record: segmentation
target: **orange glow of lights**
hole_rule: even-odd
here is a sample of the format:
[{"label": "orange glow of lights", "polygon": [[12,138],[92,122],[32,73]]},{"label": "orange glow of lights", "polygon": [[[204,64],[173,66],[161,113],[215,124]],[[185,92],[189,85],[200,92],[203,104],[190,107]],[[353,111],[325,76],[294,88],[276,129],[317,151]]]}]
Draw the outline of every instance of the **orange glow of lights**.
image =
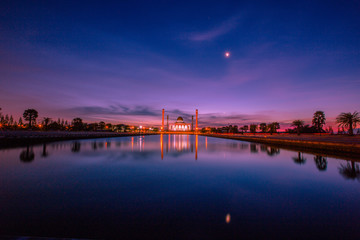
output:
[{"label": "orange glow of lights", "polygon": [[226,58],[230,57],[230,52],[225,52],[225,56]]},{"label": "orange glow of lights", "polygon": [[231,218],[230,214],[227,214],[225,220],[227,224],[229,224],[231,220]]},{"label": "orange glow of lights", "polygon": [[42,126],[41,124],[38,125],[40,129]]}]

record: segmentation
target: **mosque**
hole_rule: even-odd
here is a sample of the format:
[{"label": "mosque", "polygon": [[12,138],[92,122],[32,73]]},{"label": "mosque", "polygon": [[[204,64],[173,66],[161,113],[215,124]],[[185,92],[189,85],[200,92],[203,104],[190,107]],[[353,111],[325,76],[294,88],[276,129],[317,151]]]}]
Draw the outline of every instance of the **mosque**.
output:
[{"label": "mosque", "polygon": [[185,132],[186,131],[197,131],[198,129],[198,111],[196,108],[196,125],[194,130],[194,116],[192,116],[192,120],[191,124],[189,123],[184,122],[183,118],[180,115],[177,119],[175,123],[169,125],[169,115],[167,115],[167,122],[166,127],[165,129],[164,123],[165,109],[162,109],[162,125],[161,130],[162,132],[167,131]]}]

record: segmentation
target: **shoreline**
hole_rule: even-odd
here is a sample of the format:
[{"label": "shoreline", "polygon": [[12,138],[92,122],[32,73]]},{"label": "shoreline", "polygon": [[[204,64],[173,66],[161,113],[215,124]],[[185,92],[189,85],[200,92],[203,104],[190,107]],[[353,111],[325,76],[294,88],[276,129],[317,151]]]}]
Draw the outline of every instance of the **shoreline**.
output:
[{"label": "shoreline", "polygon": [[[284,136],[275,134],[273,135],[255,135],[223,134],[202,134],[200,135],[211,137],[235,140],[239,140],[249,142],[258,143],[294,151],[298,151],[308,153],[317,154],[325,156],[350,160],[360,161],[360,136],[353,137],[345,136],[339,135],[341,136],[320,136],[304,135],[296,136],[298,135]],[[352,141],[350,141],[352,137]]]},{"label": "shoreline", "polygon": [[12,132],[14,131],[8,132],[0,132],[0,149],[13,148],[39,144],[46,143],[62,141],[86,139],[105,138],[123,137],[132,136],[157,135],[159,133],[127,133],[105,132],[52,132],[30,131],[20,131]]}]

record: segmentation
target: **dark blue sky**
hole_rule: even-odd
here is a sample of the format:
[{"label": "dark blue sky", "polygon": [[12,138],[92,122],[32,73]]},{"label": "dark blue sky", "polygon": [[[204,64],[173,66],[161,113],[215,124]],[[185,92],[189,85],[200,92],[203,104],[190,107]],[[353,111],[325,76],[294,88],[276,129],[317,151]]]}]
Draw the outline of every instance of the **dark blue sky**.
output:
[{"label": "dark blue sky", "polygon": [[[4,112],[18,116],[27,108],[37,108],[41,116],[72,118],[79,116],[88,121],[104,120],[114,122],[160,124],[161,109],[165,107],[173,120],[179,115],[190,116],[197,107],[201,114],[202,124],[241,124],[276,121],[286,124],[297,118],[309,121],[316,110],[324,110],[330,121],[340,112],[360,110],[360,1],[156,1],[117,1],[113,2],[93,1],[0,1],[0,105]],[[226,50],[232,54],[228,59],[223,56]]]}]

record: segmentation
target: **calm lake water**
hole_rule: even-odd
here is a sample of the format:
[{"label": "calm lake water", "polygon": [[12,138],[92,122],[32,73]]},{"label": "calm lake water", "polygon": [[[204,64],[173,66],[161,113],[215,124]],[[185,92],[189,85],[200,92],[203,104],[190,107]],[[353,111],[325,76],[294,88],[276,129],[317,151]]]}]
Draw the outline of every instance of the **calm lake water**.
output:
[{"label": "calm lake water", "polygon": [[187,239],[260,238],[323,238],[360,239],[360,172],[359,163],[291,151],[240,141],[189,135],[165,135],[157,136],[128,137],[59,142],[21,148],[0,150],[0,236],[26,236],[92,238],[143,238]]}]

